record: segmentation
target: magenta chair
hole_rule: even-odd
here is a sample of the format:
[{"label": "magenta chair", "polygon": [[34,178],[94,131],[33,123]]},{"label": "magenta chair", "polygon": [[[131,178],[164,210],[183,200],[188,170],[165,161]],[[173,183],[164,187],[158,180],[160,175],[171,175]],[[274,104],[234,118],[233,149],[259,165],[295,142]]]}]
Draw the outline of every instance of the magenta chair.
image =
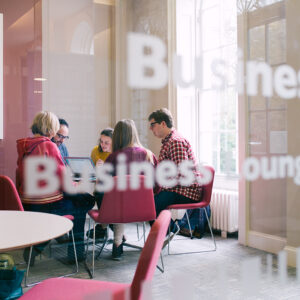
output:
[{"label": "magenta chair", "polygon": [[[2,195],[0,203],[0,210],[13,210],[24,211],[24,209],[21,200],[17,191],[15,185],[12,180],[8,177],[3,175],[0,175],[0,194]],[[73,230],[72,228],[71,232],[74,250],[74,253],[76,265],[76,270],[72,273],[64,275],[62,276],[70,276],[75,274],[78,273],[78,263],[77,258],[74,238],[73,234]],[[27,267],[25,279],[25,286],[31,286],[36,284],[40,282],[38,282],[27,284],[27,281],[29,277],[30,262],[29,264],[28,262]],[[29,263],[31,260],[32,250],[33,246],[31,246],[28,259]],[[63,217],[65,217],[72,221],[75,218],[71,215],[66,215]]]},{"label": "magenta chair", "polygon": [[[96,210],[90,210],[88,213],[90,217],[94,220],[93,253],[92,254],[92,272],[91,277],[94,276],[95,252],[95,223],[110,224],[143,222],[155,220],[156,216],[155,206],[153,192],[153,188],[145,188],[144,185],[145,176],[140,175],[140,187],[137,189],[128,189],[121,191],[117,189],[117,176],[114,177],[114,189],[104,194],[100,209]],[[125,243],[122,244],[125,246],[141,249],[141,247]],[[107,237],[102,245],[99,255],[100,255],[104,247],[108,241]],[[126,175],[127,185],[130,188],[130,175]],[[88,246],[87,251],[88,253]]]},{"label": "magenta chair", "polygon": [[[167,209],[192,209],[203,208],[205,213],[206,218],[207,220],[211,235],[214,244],[214,248],[209,250],[195,251],[193,252],[175,253],[172,254],[184,254],[197,253],[205,252],[216,251],[216,244],[214,236],[212,230],[210,222],[206,209],[206,207],[210,204],[212,193],[213,184],[215,172],[214,168],[211,166],[204,166],[211,174],[211,181],[207,184],[202,186],[202,198],[201,202],[192,203],[186,204],[176,204],[168,206]],[[168,254],[171,254],[170,251],[170,240],[171,242],[170,227],[169,229],[168,251]],[[191,229],[189,221],[188,214],[186,213],[187,218],[190,232],[191,238],[193,238]],[[178,229],[175,235],[179,232],[180,229],[178,225],[178,220],[176,220],[175,223],[176,224]]]},{"label": "magenta chair", "polygon": [[0,175],[0,191],[1,197],[0,206],[0,210],[11,210],[24,211],[23,206],[18,193],[15,186],[13,182],[9,177],[2,175]]},{"label": "magenta chair", "polygon": [[[152,227],[140,256],[134,277],[131,284],[118,283],[83,279],[65,278],[54,278],[45,280],[40,284],[32,288],[19,299],[26,300],[48,300],[60,300],[70,299],[74,300],[91,299],[101,299],[101,293],[105,294],[109,291],[112,295],[112,299],[117,300],[125,299],[138,300],[142,300],[142,284],[145,282],[149,282],[152,280],[156,266],[170,221],[170,217],[171,215],[169,211],[163,210]],[[126,298],[128,291],[130,291],[130,298]]]}]

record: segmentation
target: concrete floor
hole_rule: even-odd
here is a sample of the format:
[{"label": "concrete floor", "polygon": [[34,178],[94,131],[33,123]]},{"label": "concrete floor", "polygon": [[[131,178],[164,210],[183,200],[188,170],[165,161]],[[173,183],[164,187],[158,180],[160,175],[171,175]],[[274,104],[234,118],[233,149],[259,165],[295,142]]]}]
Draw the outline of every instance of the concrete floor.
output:
[{"label": "concrete floor", "polygon": [[[152,290],[146,299],[178,299],[183,300],[198,299],[300,299],[300,284],[297,280],[295,268],[288,268],[286,276],[280,275],[277,266],[277,257],[255,249],[239,245],[236,236],[230,236],[225,240],[216,233],[217,251],[213,252],[205,252],[198,254],[176,255],[167,255],[167,249],[163,249],[165,272],[161,273],[157,268],[152,283]],[[111,261],[111,246],[108,246],[96,263],[95,280],[113,281],[130,283],[134,274],[140,251],[125,247],[123,261]],[[31,268],[30,281],[40,280],[72,271],[72,267],[60,262],[64,260],[66,253],[66,247],[58,245],[53,241],[52,257],[49,257],[49,247],[44,251],[41,260],[37,259],[34,267]],[[172,250],[177,251],[207,249],[212,249],[212,243],[208,234],[202,239],[191,239],[179,236],[179,240],[172,241]],[[136,225],[130,224],[125,227],[128,242],[142,245],[142,241],[137,242]],[[81,262],[79,273],[74,277],[83,278],[90,278]],[[16,262],[22,262],[22,251],[15,251],[13,254]],[[25,292],[29,288],[23,288]]]}]

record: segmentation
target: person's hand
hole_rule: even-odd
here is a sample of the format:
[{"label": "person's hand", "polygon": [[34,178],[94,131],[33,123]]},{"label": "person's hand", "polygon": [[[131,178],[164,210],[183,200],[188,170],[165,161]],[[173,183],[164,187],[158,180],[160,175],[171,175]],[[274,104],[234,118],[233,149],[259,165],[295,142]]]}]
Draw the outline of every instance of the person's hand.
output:
[{"label": "person's hand", "polygon": [[98,166],[98,167],[103,165],[104,163],[104,161],[100,159],[96,162],[96,166]]}]

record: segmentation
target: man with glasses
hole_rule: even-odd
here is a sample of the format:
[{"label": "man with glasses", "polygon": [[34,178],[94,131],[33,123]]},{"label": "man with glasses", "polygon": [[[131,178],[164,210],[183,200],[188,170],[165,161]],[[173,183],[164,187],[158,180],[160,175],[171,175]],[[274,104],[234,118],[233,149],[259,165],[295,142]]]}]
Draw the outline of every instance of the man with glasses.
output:
[{"label": "man with glasses", "polygon": [[57,145],[62,157],[63,161],[65,162],[64,158],[69,156],[69,154],[66,145],[64,144],[64,140],[69,139],[68,133],[69,135],[69,124],[63,119],[59,119],[60,127],[60,128],[57,133],[52,139],[52,143],[53,142]]},{"label": "man with glasses", "polygon": [[[64,144],[64,140],[69,138],[68,133],[69,135],[69,124],[63,119],[59,119],[60,127],[56,135],[51,139],[57,146],[60,152],[62,159],[62,160],[66,166],[66,162],[64,158],[69,156],[69,154],[66,145]],[[68,234],[66,234],[62,236],[57,238],[56,239],[58,243],[65,243],[69,242],[69,238]]]},{"label": "man with glasses", "polygon": [[[196,166],[196,160],[193,151],[189,142],[180,134],[176,130],[173,126],[173,118],[171,113],[167,108],[162,108],[150,114],[148,118],[150,129],[155,136],[161,139],[162,145],[160,150],[159,159],[158,158],[159,163],[165,160],[172,161],[178,167],[181,162],[187,160],[192,161],[194,166],[193,171],[196,179],[199,175]],[[176,186],[169,188],[163,187],[159,193],[155,195],[155,202],[157,217],[160,212],[170,205],[175,204],[180,204],[191,203],[201,201],[201,187],[196,180],[193,184],[188,186],[184,186],[177,184]]]}]

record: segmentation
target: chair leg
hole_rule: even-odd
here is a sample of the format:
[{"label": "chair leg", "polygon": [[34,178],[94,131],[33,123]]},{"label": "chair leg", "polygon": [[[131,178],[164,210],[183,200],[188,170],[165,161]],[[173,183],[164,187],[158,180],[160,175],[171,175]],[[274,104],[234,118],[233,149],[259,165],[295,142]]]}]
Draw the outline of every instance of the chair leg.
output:
[{"label": "chair leg", "polygon": [[[73,231],[73,228],[71,231],[72,241],[73,245],[74,253],[76,268],[74,272],[67,274],[59,276],[56,277],[68,277],[74,275],[79,272],[79,269],[77,255],[75,243]],[[34,282],[29,284],[27,283],[29,276],[30,263],[33,249],[33,246],[31,246],[30,249],[29,258],[26,271],[25,282],[24,281],[25,287],[28,287],[33,286],[40,283],[41,281]]]},{"label": "chair leg", "polygon": [[162,266],[161,267],[158,265],[156,266],[158,270],[162,273],[164,273],[164,265],[163,260],[162,253],[160,253],[161,264]]},{"label": "chair leg", "polygon": [[[91,279],[93,278],[93,275],[88,266],[87,262],[88,258],[89,246],[89,241],[90,237],[88,234],[87,239],[86,252],[86,256],[85,260],[84,265]],[[91,225],[91,220],[89,217],[89,226],[88,233],[90,233]],[[95,224],[94,226],[94,235],[95,233]],[[94,238],[93,241],[94,243]]]},{"label": "chair leg", "polygon": [[139,223],[136,223],[137,233],[137,240],[140,241],[142,237],[143,237],[144,240],[144,245],[145,243],[145,239],[146,241],[145,234],[145,222],[143,222],[143,234],[144,235],[140,237],[139,230]]},{"label": "chair leg", "polygon": [[[129,247],[134,249],[138,249],[140,250],[144,248],[142,247],[137,245],[131,244],[124,242],[123,241],[123,246]],[[143,235],[140,237],[139,237],[138,241],[140,241],[143,236],[144,243],[145,245],[146,239],[146,222],[143,222]],[[138,222],[137,225],[138,227]]]},{"label": "chair leg", "polygon": [[176,219],[175,224],[177,228],[176,232],[174,233],[173,234],[171,238],[171,234],[170,229],[171,224],[171,222],[169,226],[168,241],[168,255],[170,255],[170,243],[173,238],[179,233],[180,229],[179,225],[178,224],[178,219],[177,221]]},{"label": "chair leg", "polygon": [[[93,240],[93,244],[92,261],[92,279],[94,276],[95,260],[95,242],[96,238],[95,235],[96,231],[95,229],[96,223],[94,223]],[[97,259],[98,259],[102,252],[104,248],[108,241],[108,235],[106,232],[106,237],[103,242],[100,250],[96,258]]]},{"label": "chair leg", "polygon": [[171,232],[170,231],[170,226],[172,225],[169,225],[168,232],[168,255],[170,255],[170,236]]},{"label": "chair leg", "polygon": [[186,214],[185,212],[187,220],[190,234],[190,238],[193,239],[193,236],[190,223],[189,217],[187,212],[186,210]]},{"label": "chair leg", "polygon": [[93,233],[93,243],[92,258],[92,279],[94,276],[94,268],[95,252],[95,230],[96,232],[95,227],[96,223],[94,223],[93,230],[94,228]]},{"label": "chair leg", "polygon": [[210,222],[208,216],[206,209],[206,207],[204,207],[204,209],[206,217],[208,224],[212,239],[214,243],[214,250],[213,250],[214,252],[217,248],[215,238],[213,234]]},{"label": "chair leg", "polygon": [[140,240],[139,233],[139,225],[140,224],[136,223],[137,234],[138,242]]},{"label": "chair leg", "polygon": [[[173,238],[178,233],[180,229],[178,225],[177,220],[175,223],[179,229],[177,231],[172,237],[171,239],[170,236],[170,225],[169,227],[168,244],[168,255],[172,255],[189,254],[207,252],[211,252],[216,251],[217,248],[215,238],[213,234],[209,218],[207,212],[206,207],[204,207],[204,211],[205,213],[206,219],[208,223],[209,228],[212,240],[214,244],[214,248],[212,249],[196,251],[188,252],[174,253],[170,253],[170,242]],[[188,218],[188,222],[189,224],[189,220]],[[189,226],[190,228],[190,223]]]},{"label": "chair leg", "polygon": [[31,284],[27,284],[27,279],[28,281],[29,275],[30,263],[32,254],[33,246],[30,247],[29,257],[27,265],[26,273],[25,278],[25,287],[28,287],[36,284],[39,283],[39,282]]},{"label": "chair leg", "polygon": [[89,240],[90,236],[89,238],[91,223],[91,218],[89,218],[88,234],[87,236],[86,251],[86,258],[88,254],[89,243]]},{"label": "chair leg", "polygon": [[71,230],[72,240],[74,253],[76,268],[76,270],[72,273],[60,276],[58,277],[68,277],[76,274],[76,272],[77,274],[79,270],[78,263],[77,253],[76,249],[74,236],[73,229]]},{"label": "chair leg", "polygon": [[145,235],[146,233],[145,226],[145,222],[143,222],[143,232],[144,246],[146,241]]},{"label": "chair leg", "polygon": [[[99,258],[104,248],[107,244],[109,244],[111,240],[108,239],[108,228],[107,230],[106,236],[105,238],[99,251],[99,252],[96,257],[96,260]],[[113,241],[111,242],[112,244],[113,242]]]}]

